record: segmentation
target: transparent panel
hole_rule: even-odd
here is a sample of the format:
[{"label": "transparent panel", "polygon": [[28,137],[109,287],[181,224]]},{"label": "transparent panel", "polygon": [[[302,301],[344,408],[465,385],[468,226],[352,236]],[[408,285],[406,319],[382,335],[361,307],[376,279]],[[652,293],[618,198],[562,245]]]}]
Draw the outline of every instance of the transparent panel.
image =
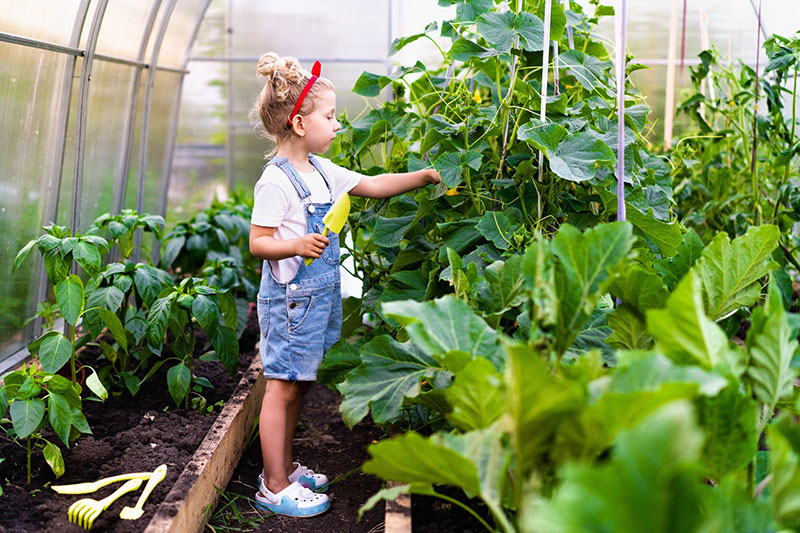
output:
[{"label": "transparent panel", "polygon": [[104,55],[131,60],[138,60],[140,46],[147,21],[155,0],[115,0],[108,3],[105,12],[97,43],[96,52]]},{"label": "transparent panel", "polygon": [[143,119],[145,92],[144,88],[147,82],[148,74],[148,70],[143,70],[140,74],[140,78],[138,84],[139,89],[137,93],[136,113],[134,125],[131,151],[130,156],[125,198],[123,207],[129,209],[134,209],[136,206],[139,170],[141,162],[141,139]]},{"label": "transparent panel", "polygon": [[111,211],[117,169],[124,153],[125,114],[129,111],[126,100],[136,67],[96,60],[93,65],[89,94],[84,153],[84,165],[79,226],[82,230],[89,226],[100,214]]},{"label": "transparent panel", "polygon": [[[64,157],[61,172],[61,183],[56,221],[58,225],[70,226],[71,222],[73,181],[75,164],[76,136],[76,126],[79,92],[79,77],[73,77],[72,92],[70,98],[68,124],[65,137]],[[77,57],[75,64],[75,76],[79,76],[83,65],[83,57]]]},{"label": "transparent panel", "polygon": [[38,237],[49,200],[50,184],[57,164],[54,147],[56,143],[57,133],[59,95],[66,62],[65,55],[0,42],[0,93],[3,97],[0,107],[0,122],[4,125],[0,137],[0,246],[4,252],[0,257],[0,305],[0,354],[9,351],[21,338],[22,321],[35,311],[37,252],[33,251],[22,269],[12,276],[11,267],[17,252],[30,240]]},{"label": "transparent panel", "polygon": [[177,97],[181,74],[162,71],[157,71],[152,94],[149,132],[147,166],[144,203],[143,211],[149,213],[158,213],[162,184],[165,178],[164,172],[167,153],[169,127]]},{"label": "transparent panel", "polygon": [[0,32],[4,32],[66,46],[70,46],[70,40],[80,0],[23,0],[0,0]]},{"label": "transparent panel", "polygon": [[158,62],[159,66],[168,66],[182,69],[186,57],[186,53],[191,44],[190,40],[193,36],[195,27],[202,16],[201,12],[207,2],[203,0],[183,0],[177,4],[172,13],[159,55]]},{"label": "transparent panel", "polygon": [[233,25],[233,56],[259,56],[263,53],[271,50],[283,55],[306,58],[384,59],[390,42],[390,17],[388,1],[363,0],[351,0],[347,2],[324,0],[308,0],[301,2],[288,2],[284,0],[263,0],[258,2],[234,2]]}]

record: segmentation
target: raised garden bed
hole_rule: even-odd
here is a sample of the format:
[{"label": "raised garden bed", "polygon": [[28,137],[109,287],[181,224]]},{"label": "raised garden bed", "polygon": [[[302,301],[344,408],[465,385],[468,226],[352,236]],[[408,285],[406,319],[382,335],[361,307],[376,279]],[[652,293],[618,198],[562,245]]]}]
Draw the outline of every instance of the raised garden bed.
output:
[{"label": "raised garden bed", "polygon": [[[144,530],[177,481],[219,414],[220,408],[205,416],[196,411],[176,408],[167,392],[166,369],[162,369],[145,384],[134,398],[126,394],[103,403],[84,401],[85,414],[94,434],[82,437],[68,449],[62,450],[66,467],[66,473],[56,481],[40,453],[32,457],[33,480],[29,486],[25,484],[25,450],[4,437],[0,443],[0,454],[5,460],[0,466],[0,478],[4,493],[0,500],[0,531],[26,532],[77,530],[77,526],[68,522],[66,510],[71,503],[82,496],[60,495],[49,489],[49,485],[83,482],[121,473],[152,470],[164,463],[168,465],[167,477],[156,488],[145,506],[145,514],[136,521],[119,520],[119,511],[126,505],[134,506],[139,492],[126,494],[95,521],[92,531],[136,532]],[[246,329],[240,341],[241,352],[237,377],[232,379],[219,363],[201,362],[196,369],[196,375],[205,377],[216,386],[205,395],[209,405],[229,399],[239,380],[253,360],[258,332],[256,316],[252,312]],[[88,496],[99,499],[113,492],[116,486],[108,486]],[[173,495],[171,499],[183,499]]]}]

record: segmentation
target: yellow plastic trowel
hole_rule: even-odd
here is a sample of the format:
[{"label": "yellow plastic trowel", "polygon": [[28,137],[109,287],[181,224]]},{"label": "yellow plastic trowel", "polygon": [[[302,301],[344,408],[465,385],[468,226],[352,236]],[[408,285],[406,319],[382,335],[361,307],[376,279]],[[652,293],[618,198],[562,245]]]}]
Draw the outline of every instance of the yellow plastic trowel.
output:
[{"label": "yellow plastic trowel", "polygon": [[[335,233],[340,233],[348,218],[351,205],[349,194],[345,193],[337,199],[323,218],[324,228],[321,236],[325,236],[329,230]],[[314,260],[314,258],[305,258],[305,266],[310,265]]]}]

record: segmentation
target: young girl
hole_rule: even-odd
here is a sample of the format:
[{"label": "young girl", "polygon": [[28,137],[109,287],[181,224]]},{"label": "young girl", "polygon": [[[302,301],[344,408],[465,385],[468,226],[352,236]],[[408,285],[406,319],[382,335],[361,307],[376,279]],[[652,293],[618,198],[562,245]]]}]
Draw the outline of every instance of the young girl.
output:
[{"label": "young girl", "polygon": [[[335,200],[344,193],[371,198],[385,198],[440,181],[438,173],[432,169],[370,177],[342,168],[323,158],[311,155],[328,149],[340,127],[335,117],[335,94],[331,81],[320,77],[319,62],[315,63],[312,73],[302,70],[297,59],[267,52],[258,62],[258,73],[266,80],[254,108],[265,129],[277,141],[277,156],[268,163],[256,185],[249,246],[253,255],[264,260],[257,307],[261,334],[260,351],[267,384],[260,415],[260,436],[264,468],[255,499],[260,508],[291,516],[304,517],[320,514],[330,507],[328,496],[316,493],[327,484],[328,478],[292,460],[292,442],[302,399],[313,382],[325,352],[339,339],[342,321],[338,234],[322,236],[323,218]],[[304,258],[314,259],[310,265],[305,264]]]}]

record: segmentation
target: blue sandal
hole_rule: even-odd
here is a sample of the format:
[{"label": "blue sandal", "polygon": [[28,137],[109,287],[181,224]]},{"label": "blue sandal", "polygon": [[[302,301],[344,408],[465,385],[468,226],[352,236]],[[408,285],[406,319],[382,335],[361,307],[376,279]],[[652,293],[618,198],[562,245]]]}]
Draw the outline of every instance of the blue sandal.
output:
[{"label": "blue sandal", "polygon": [[[293,462],[296,468],[288,477],[290,482],[298,482],[303,486],[315,492],[324,492],[328,487],[329,480],[326,475],[317,473],[297,462]],[[259,487],[263,482],[263,470],[258,477],[258,481]]]}]

